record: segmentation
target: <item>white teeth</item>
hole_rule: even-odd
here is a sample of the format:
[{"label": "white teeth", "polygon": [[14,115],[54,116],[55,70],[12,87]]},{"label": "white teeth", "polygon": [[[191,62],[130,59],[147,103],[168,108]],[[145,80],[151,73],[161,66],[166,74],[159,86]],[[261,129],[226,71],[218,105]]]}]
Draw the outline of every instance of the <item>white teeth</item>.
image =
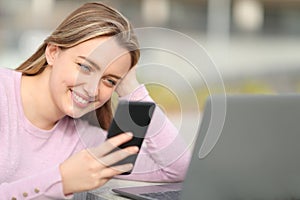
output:
[{"label": "white teeth", "polygon": [[90,102],[86,100],[79,96],[74,92],[73,93],[74,98],[75,96],[76,101],[77,101],[83,104],[87,104]]}]

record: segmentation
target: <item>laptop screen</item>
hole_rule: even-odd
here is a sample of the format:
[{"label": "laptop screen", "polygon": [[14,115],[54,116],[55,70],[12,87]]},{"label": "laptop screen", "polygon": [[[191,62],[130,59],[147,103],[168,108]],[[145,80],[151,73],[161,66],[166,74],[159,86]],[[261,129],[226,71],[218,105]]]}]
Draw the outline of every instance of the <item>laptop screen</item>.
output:
[{"label": "laptop screen", "polygon": [[[300,95],[235,95],[226,97],[226,115],[223,128],[220,133],[208,132],[212,115],[218,115],[219,109],[211,109],[212,105],[209,99],[206,105],[205,111],[189,170],[183,188],[182,199],[192,199],[196,197],[199,199],[229,199],[283,199],[300,198],[300,122]],[[206,134],[213,134],[218,135],[217,141],[205,140]],[[218,105],[218,98],[216,95],[213,105]],[[201,152],[202,145],[206,146],[206,153]],[[210,144],[204,144],[204,142],[210,142]]]}]

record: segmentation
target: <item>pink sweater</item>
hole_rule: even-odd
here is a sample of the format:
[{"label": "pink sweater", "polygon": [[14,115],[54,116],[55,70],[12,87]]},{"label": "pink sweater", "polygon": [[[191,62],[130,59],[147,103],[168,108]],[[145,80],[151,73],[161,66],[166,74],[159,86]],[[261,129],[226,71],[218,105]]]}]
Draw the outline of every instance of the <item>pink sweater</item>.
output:
[{"label": "pink sweater", "polygon": [[[67,116],[62,119],[50,130],[43,130],[36,127],[28,121],[24,115],[20,95],[20,91],[21,73],[8,69],[0,68],[0,165],[0,199],[22,199],[26,196],[26,199],[62,199],[71,198],[64,196],[62,189],[62,182],[59,168],[59,164],[75,153],[83,149],[101,144],[106,139],[106,132],[100,128],[92,126],[85,121],[80,119],[74,119]],[[180,181],[184,179],[185,174],[190,158],[190,154],[182,140],[179,136],[177,130],[158,107],[155,112],[139,155],[132,174],[130,175],[119,176],[119,178],[148,181]],[[143,85],[132,94],[123,98],[134,100],[153,101],[149,96],[147,91]]]}]

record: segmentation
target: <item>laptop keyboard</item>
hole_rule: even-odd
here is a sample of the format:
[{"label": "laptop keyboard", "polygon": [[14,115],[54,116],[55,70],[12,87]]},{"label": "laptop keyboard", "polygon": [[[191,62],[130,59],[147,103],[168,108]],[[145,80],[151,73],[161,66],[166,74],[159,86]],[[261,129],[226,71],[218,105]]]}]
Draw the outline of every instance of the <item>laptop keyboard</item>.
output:
[{"label": "laptop keyboard", "polygon": [[103,200],[103,198],[99,197],[98,196],[88,192],[81,192],[83,193],[78,193],[74,194],[74,196],[72,200]]},{"label": "laptop keyboard", "polygon": [[150,193],[140,194],[140,196],[149,197],[152,199],[165,200],[179,200],[181,191],[168,191],[164,192],[160,192]]},{"label": "laptop keyboard", "polygon": [[103,198],[97,196],[91,193],[87,193],[86,198],[85,200],[103,200]]}]

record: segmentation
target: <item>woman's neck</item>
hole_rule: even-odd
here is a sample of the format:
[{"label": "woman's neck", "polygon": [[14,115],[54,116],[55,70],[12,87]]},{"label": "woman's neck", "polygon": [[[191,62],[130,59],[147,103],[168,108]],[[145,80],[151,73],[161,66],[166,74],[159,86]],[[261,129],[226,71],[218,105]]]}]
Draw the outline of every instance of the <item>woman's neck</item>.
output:
[{"label": "woman's neck", "polygon": [[59,120],[64,117],[64,114],[60,112],[60,111],[54,103],[52,99],[49,86],[49,81],[50,71],[47,66],[41,74],[33,76],[27,76],[23,75],[21,81],[21,96],[24,113],[27,119],[34,125],[39,128],[46,130],[50,130],[57,122]]}]

